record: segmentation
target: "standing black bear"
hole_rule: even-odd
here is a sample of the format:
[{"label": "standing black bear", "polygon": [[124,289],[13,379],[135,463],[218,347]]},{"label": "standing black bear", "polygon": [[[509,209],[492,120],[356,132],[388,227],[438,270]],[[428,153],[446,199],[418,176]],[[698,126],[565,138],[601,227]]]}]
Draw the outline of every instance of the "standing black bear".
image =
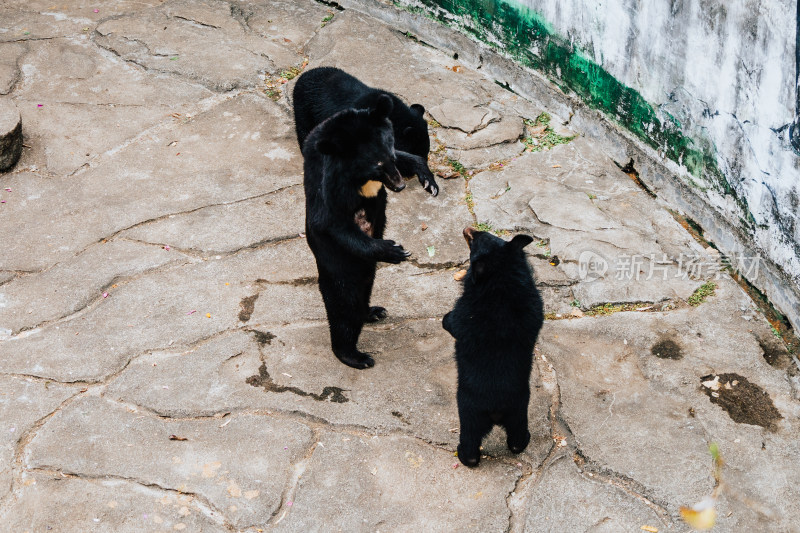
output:
[{"label": "standing black bear", "polygon": [[408,106],[393,93],[369,87],[354,77],[337,68],[329,67],[318,67],[307,71],[299,77],[293,91],[293,101],[296,130],[299,144],[302,150],[306,138],[315,126],[338,111],[352,108],[359,109],[374,108],[378,99],[383,95],[389,96],[393,102],[392,112],[389,117],[393,126],[397,159],[397,168],[404,177],[416,175],[426,191],[436,196],[439,190],[433,175],[428,166],[427,161],[430,145],[428,126],[423,117],[424,107],[418,103]]},{"label": "standing black bear", "polygon": [[381,307],[370,307],[369,302],[378,261],[400,263],[410,254],[393,241],[382,239],[386,221],[385,213],[387,198],[383,184],[395,191],[401,191],[406,185],[395,165],[392,126],[388,119],[393,103],[387,95],[377,99],[373,108],[341,111],[328,118],[311,131],[304,144],[304,185],[306,200],[306,234],[308,243],[315,257],[319,275],[319,287],[326,308],[333,352],[345,364],[358,369],[374,366],[373,357],[357,350],[356,345],[364,323],[386,317],[386,310]]},{"label": "standing black bear", "polygon": [[464,282],[464,289],[453,310],[444,316],[443,326],[455,339],[455,353],[458,375],[457,401],[460,423],[459,459],[466,466],[475,467],[480,459],[480,446],[483,438],[495,424],[506,427],[508,448],[515,454],[524,450],[530,439],[527,414],[530,395],[529,383],[535,342],[543,323],[543,305],[522,249],[533,240],[527,235],[517,235],[509,243],[488,233],[466,228],[463,233],[470,248],[470,267]]}]

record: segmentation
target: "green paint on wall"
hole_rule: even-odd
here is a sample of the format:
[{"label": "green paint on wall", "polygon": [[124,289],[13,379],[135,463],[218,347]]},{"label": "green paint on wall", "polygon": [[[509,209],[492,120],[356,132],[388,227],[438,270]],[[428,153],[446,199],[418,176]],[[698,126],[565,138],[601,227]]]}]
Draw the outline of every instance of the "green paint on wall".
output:
[{"label": "green paint on wall", "polygon": [[[681,123],[674,117],[653,107],[635,90],[622,84],[585,54],[581,49],[557,34],[553,27],[531,8],[513,0],[418,0],[420,4],[437,20],[474,36],[482,42],[506,54],[522,64],[545,74],[564,91],[576,94],[589,106],[599,110],[653,148],[687,169],[691,176],[710,184],[721,193],[732,195],[745,213],[750,213],[743,200],[737,197],[718,166],[715,147],[709,139],[688,137],[683,133]],[[395,0],[395,4],[404,9],[410,8],[401,0]]]}]

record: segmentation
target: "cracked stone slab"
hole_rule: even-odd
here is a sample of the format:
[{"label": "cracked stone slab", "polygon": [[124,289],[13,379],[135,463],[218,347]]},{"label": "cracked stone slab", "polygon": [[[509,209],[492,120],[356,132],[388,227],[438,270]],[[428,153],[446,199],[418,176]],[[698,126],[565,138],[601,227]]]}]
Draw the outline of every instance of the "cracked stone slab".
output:
[{"label": "cracked stone slab", "polygon": [[[22,73],[14,93],[26,124],[26,143],[30,146],[22,161],[22,166],[34,166],[58,174],[73,172],[99,155],[121,145],[144,130],[166,120],[171,113],[185,114],[192,111],[193,104],[213,94],[204,88],[165,76],[149,76],[140,69],[101,51],[86,38],[70,38],[30,43],[28,53],[18,61]],[[65,123],[71,124],[69,129],[64,128]]]},{"label": "cracked stone slab", "polygon": [[[523,134],[524,125],[521,118],[511,115],[505,115],[496,119],[479,130],[466,133],[459,129],[446,127],[437,129],[437,138],[448,148],[453,148],[461,150],[470,150],[490,147],[506,143],[512,143],[519,140]],[[435,117],[435,109],[430,112]]]},{"label": "cracked stone slab", "polygon": [[295,65],[298,56],[303,56],[305,47],[309,41],[313,38],[323,25],[323,21],[331,15],[336,16],[338,11],[332,8],[310,0],[292,1],[272,0],[268,3],[259,5],[247,2],[238,4],[245,12],[246,25],[255,33],[277,45],[274,50],[275,55],[269,57],[284,67]]},{"label": "cracked stone slab", "polygon": [[149,350],[184,347],[227,330],[242,326],[241,301],[255,293],[261,294],[249,319],[254,323],[279,324],[326,317],[317,288],[306,285],[268,284],[262,288],[258,280],[290,281],[295,276],[306,278],[315,274],[304,242],[289,242],[243,252],[227,258],[214,258],[141,277],[108,292],[108,296],[86,311],[0,342],[4,355],[0,363],[0,371],[30,374],[68,382],[87,380],[97,381],[118,371],[133,357]]},{"label": "cracked stone slab", "polygon": [[[500,115],[486,106],[478,105],[468,101],[461,101],[454,99],[450,99],[428,109],[429,114],[446,129],[441,133],[448,135],[455,136],[459,129],[465,139],[470,134],[481,131],[493,124],[502,122]],[[523,126],[520,122],[520,134]]]},{"label": "cracked stone slab", "polygon": [[[361,373],[343,365],[331,354],[327,323],[273,328],[254,326],[254,332],[240,332],[214,340],[191,351],[155,352],[134,361],[109,388],[109,396],[117,400],[138,404],[166,416],[209,416],[222,411],[254,408],[303,413],[339,426],[366,428],[374,432],[401,431],[455,449],[458,438],[458,419],[455,401],[456,371],[453,359],[453,340],[442,330],[440,320],[418,320],[397,324],[388,323],[370,326],[362,333],[360,344],[362,349],[375,354],[376,369]],[[532,396],[529,412],[532,441],[524,455],[531,463],[540,464],[550,447],[549,398],[542,390],[538,375],[534,372],[532,379]],[[493,456],[511,456],[505,446],[505,436],[498,431],[485,440],[484,451]],[[385,374],[394,376],[390,383],[382,379]],[[177,376],[194,376],[188,380]]]},{"label": "cracked stone slab", "polygon": [[[286,4],[258,8],[260,16],[254,22],[261,32],[255,33],[246,23],[249,7],[222,1],[171,0],[153,9],[104,21],[97,28],[96,42],[127,60],[153,71],[174,73],[196,81],[216,91],[224,91],[255,86],[261,82],[264,73],[270,73],[296,65],[302,61],[297,44],[286,41],[289,37],[279,37],[281,32],[273,30],[268,18],[273,11],[286,15],[292,12]],[[297,4],[310,20],[318,16],[320,24],[326,10],[309,1]],[[313,27],[298,30],[307,41],[312,34]],[[271,39],[264,39],[264,30],[273,34]],[[216,42],[217,46],[209,47],[207,42]],[[219,61],[220,56],[226,57],[226,61]]]},{"label": "cracked stone slab", "polygon": [[[677,222],[653,199],[640,190],[606,158],[580,139],[578,144],[560,145],[549,151],[526,154],[505,166],[502,170],[481,172],[470,181],[477,219],[498,228],[523,230],[546,242],[550,256],[558,259],[558,268],[577,284],[572,291],[584,310],[607,302],[658,302],[667,299],[687,299],[700,284],[688,269],[689,259],[710,264],[711,259]],[[577,163],[565,163],[578,148],[582,151]],[[591,273],[586,269],[596,260],[597,266]],[[564,161],[563,166],[552,161]]]},{"label": "cracked stone slab", "polygon": [[[37,433],[26,450],[25,461],[27,467],[54,470],[85,477],[108,476],[130,480],[143,485],[153,485],[199,498],[236,527],[263,526],[280,504],[284,484],[290,475],[293,464],[302,459],[312,441],[312,432],[307,426],[291,421],[252,415],[230,415],[230,419],[169,420],[141,412],[136,408],[110,402],[98,397],[86,397],[75,401],[52,417]],[[170,439],[171,434],[186,440]]]},{"label": "cracked stone slab", "polygon": [[22,42],[61,37],[78,34],[91,22],[87,18],[69,16],[64,13],[47,10],[40,13],[30,11],[23,6],[27,2],[16,0],[19,6],[13,6],[6,2],[0,7],[0,20],[3,20],[3,30],[0,34],[0,42]]},{"label": "cracked stone slab", "polygon": [[104,290],[113,291],[112,284],[121,283],[127,279],[170,263],[187,261],[186,257],[151,246],[131,242],[113,241],[92,246],[71,260],[59,264],[43,273],[24,276],[0,287],[0,330],[10,330],[14,335],[22,329],[32,328],[44,322],[67,316],[86,307],[92,302],[100,299]]},{"label": "cracked stone slab", "polygon": [[525,532],[591,531],[609,533],[623,531],[640,531],[641,526],[648,525],[660,530],[663,525],[659,516],[644,503],[620,489],[598,478],[593,478],[581,472],[568,456],[562,456],[547,467],[531,491],[527,505],[527,516],[525,520]]},{"label": "cracked stone slab", "polygon": [[412,259],[416,264],[433,267],[458,265],[463,263],[469,258],[469,251],[461,231],[474,223],[466,205],[464,183],[461,179],[443,180],[439,183],[440,191],[438,197],[432,197],[420,187],[416,186],[413,179],[405,190],[398,194],[389,193],[389,201],[387,209],[387,237],[395,240],[412,253]]},{"label": "cracked stone slab", "polygon": [[[13,175],[7,186],[18,190],[20,200],[3,204],[4,215],[17,219],[18,224],[0,226],[0,237],[5,244],[5,253],[0,259],[0,268],[10,270],[38,270],[70,257],[89,245],[142,222],[215,204],[229,203],[263,194],[300,183],[302,179],[301,158],[297,152],[292,121],[273,101],[253,95],[242,95],[222,102],[190,118],[182,117],[142,138],[105,154],[96,165],[74,176],[43,179],[32,173]],[[15,227],[40,227],[41,220],[57,221],[32,234],[17,232]]]},{"label": "cracked stone slab", "polygon": [[[505,91],[475,71],[462,68],[457,73],[451,69],[458,63],[444,53],[413,41],[398,31],[378,21],[351,10],[346,10],[340,13],[307,44],[306,51],[310,59],[310,66],[336,66],[355,76],[368,85],[387,89],[397,94],[408,103],[420,103],[428,110],[452,100],[487,104],[492,101],[497,93]],[[364,54],[363,50],[370,50],[371,54]]]},{"label": "cracked stone slab", "polygon": [[[437,449],[410,438],[394,436],[373,437],[325,432],[320,437],[320,442],[307,464],[297,486],[292,506],[279,515],[276,531],[314,531],[321,523],[331,530],[340,529],[351,531],[401,530],[460,531],[504,531],[508,526],[509,512],[504,498],[513,488],[522,471],[516,467],[495,461],[484,461],[479,469],[453,468],[455,459],[449,451]],[[361,509],[370,509],[369,514],[362,514]]]},{"label": "cracked stone slab", "polygon": [[[409,318],[440,317],[451,310],[461,291],[461,283],[452,279],[456,269],[438,270],[423,267],[419,268],[407,261],[398,265],[388,265],[378,269],[371,299],[371,304],[386,307],[390,318]],[[429,259],[426,252],[422,260]]]},{"label": "cracked stone slab", "polygon": [[494,164],[498,164],[503,165],[505,161],[517,158],[524,150],[524,146],[521,142],[512,141],[485,147],[463,150],[450,148],[446,150],[448,158],[458,161],[465,169],[475,171],[480,169],[484,169]]},{"label": "cracked stone slab", "polygon": [[11,489],[12,475],[18,443],[35,424],[54,410],[77,391],[75,389],[58,384],[51,384],[26,378],[0,376],[0,426],[0,498],[4,498]]},{"label": "cracked stone slab", "polygon": [[[580,449],[590,463],[642,485],[640,491],[677,517],[677,507],[698,502],[713,490],[708,444],[716,441],[727,465],[722,476],[735,480],[737,493],[751,499],[753,505],[732,504],[732,523],[753,523],[753,507],[771,510],[779,524],[797,520],[798,506],[781,504],[798,481],[797,469],[786,461],[796,452],[800,426],[796,423],[800,410],[782,371],[768,365],[759,339],[769,331],[766,321],[744,320],[741,316],[753,303],[731,279],[719,280],[716,294],[698,307],[662,313],[619,313],[606,317],[547,322],[540,341],[560,380],[563,419],[570,426]],[[701,382],[710,374],[736,374],[764,389],[766,397],[759,401],[773,403],[782,417],[773,430],[755,414],[749,423],[735,422],[723,408],[710,402]],[[668,341],[674,344],[668,359],[662,348]]]},{"label": "cracked stone slab", "polygon": [[113,530],[120,533],[172,531],[191,531],[220,532],[229,531],[220,514],[211,510],[194,496],[165,490],[120,479],[85,479],[35,472],[26,474],[18,498],[11,503],[0,517],[9,529],[15,531],[60,531],[65,533],[102,532]]},{"label": "cracked stone slab", "polygon": [[294,186],[274,192],[228,204],[205,207],[194,211],[174,215],[134,227],[121,233],[122,237],[153,243],[167,244],[174,248],[207,254],[228,253],[250,246],[256,246],[262,243],[295,237],[304,232],[305,200],[302,186]]}]

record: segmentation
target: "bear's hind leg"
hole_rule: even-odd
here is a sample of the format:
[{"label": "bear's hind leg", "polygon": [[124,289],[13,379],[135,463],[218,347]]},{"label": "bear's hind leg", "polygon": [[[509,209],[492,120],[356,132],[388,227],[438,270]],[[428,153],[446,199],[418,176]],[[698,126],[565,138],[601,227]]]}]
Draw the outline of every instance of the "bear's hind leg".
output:
[{"label": "bear's hind leg", "polygon": [[513,453],[517,454],[521,452],[526,448],[530,441],[531,436],[528,428],[527,403],[507,413],[504,419],[503,424],[505,427],[507,435],[507,443],[509,450]]},{"label": "bear's hind leg", "polygon": [[367,309],[365,320],[366,323],[372,323],[377,322],[387,317],[387,311],[384,307],[378,306],[370,306],[369,304],[374,281],[375,272],[373,268],[372,273],[367,275],[362,286],[362,294],[361,296],[363,304]]},{"label": "bear's hind leg", "polygon": [[347,293],[347,288],[353,289],[346,283],[333,281],[320,272],[319,286],[326,309],[330,331],[332,350],[337,358],[343,363],[354,368],[362,369],[374,366],[374,359],[368,354],[358,351],[356,346],[364,323],[364,309],[363,296],[356,291]]},{"label": "bear's hind leg", "polygon": [[460,441],[457,449],[458,453],[458,457],[462,464],[469,467],[473,467],[477,466],[480,460],[480,447],[484,436],[489,433],[493,425],[488,412],[475,408],[468,399],[465,399],[465,394],[457,394],[460,428]]}]

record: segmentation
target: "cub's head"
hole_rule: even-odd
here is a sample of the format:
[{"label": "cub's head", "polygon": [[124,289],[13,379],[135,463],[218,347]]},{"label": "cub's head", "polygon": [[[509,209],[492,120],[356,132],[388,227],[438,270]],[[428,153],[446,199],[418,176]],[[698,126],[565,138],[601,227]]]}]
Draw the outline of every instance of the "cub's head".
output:
[{"label": "cub's head", "polygon": [[405,188],[405,183],[395,164],[394,136],[391,122],[388,118],[394,104],[389,96],[381,95],[371,109],[349,109],[336,114],[324,122],[324,126],[316,145],[317,149],[323,154],[339,159],[346,169],[348,176],[353,176],[354,186],[361,188],[369,182],[381,182],[393,191],[397,192]]},{"label": "cub's head", "polygon": [[527,268],[527,263],[522,249],[532,242],[533,238],[527,235],[517,235],[510,241],[506,241],[490,233],[477,230],[472,227],[468,227],[462,232],[470,249],[470,266],[468,275],[473,282],[477,284],[485,281],[496,275],[503,276],[508,276],[515,267]]}]

